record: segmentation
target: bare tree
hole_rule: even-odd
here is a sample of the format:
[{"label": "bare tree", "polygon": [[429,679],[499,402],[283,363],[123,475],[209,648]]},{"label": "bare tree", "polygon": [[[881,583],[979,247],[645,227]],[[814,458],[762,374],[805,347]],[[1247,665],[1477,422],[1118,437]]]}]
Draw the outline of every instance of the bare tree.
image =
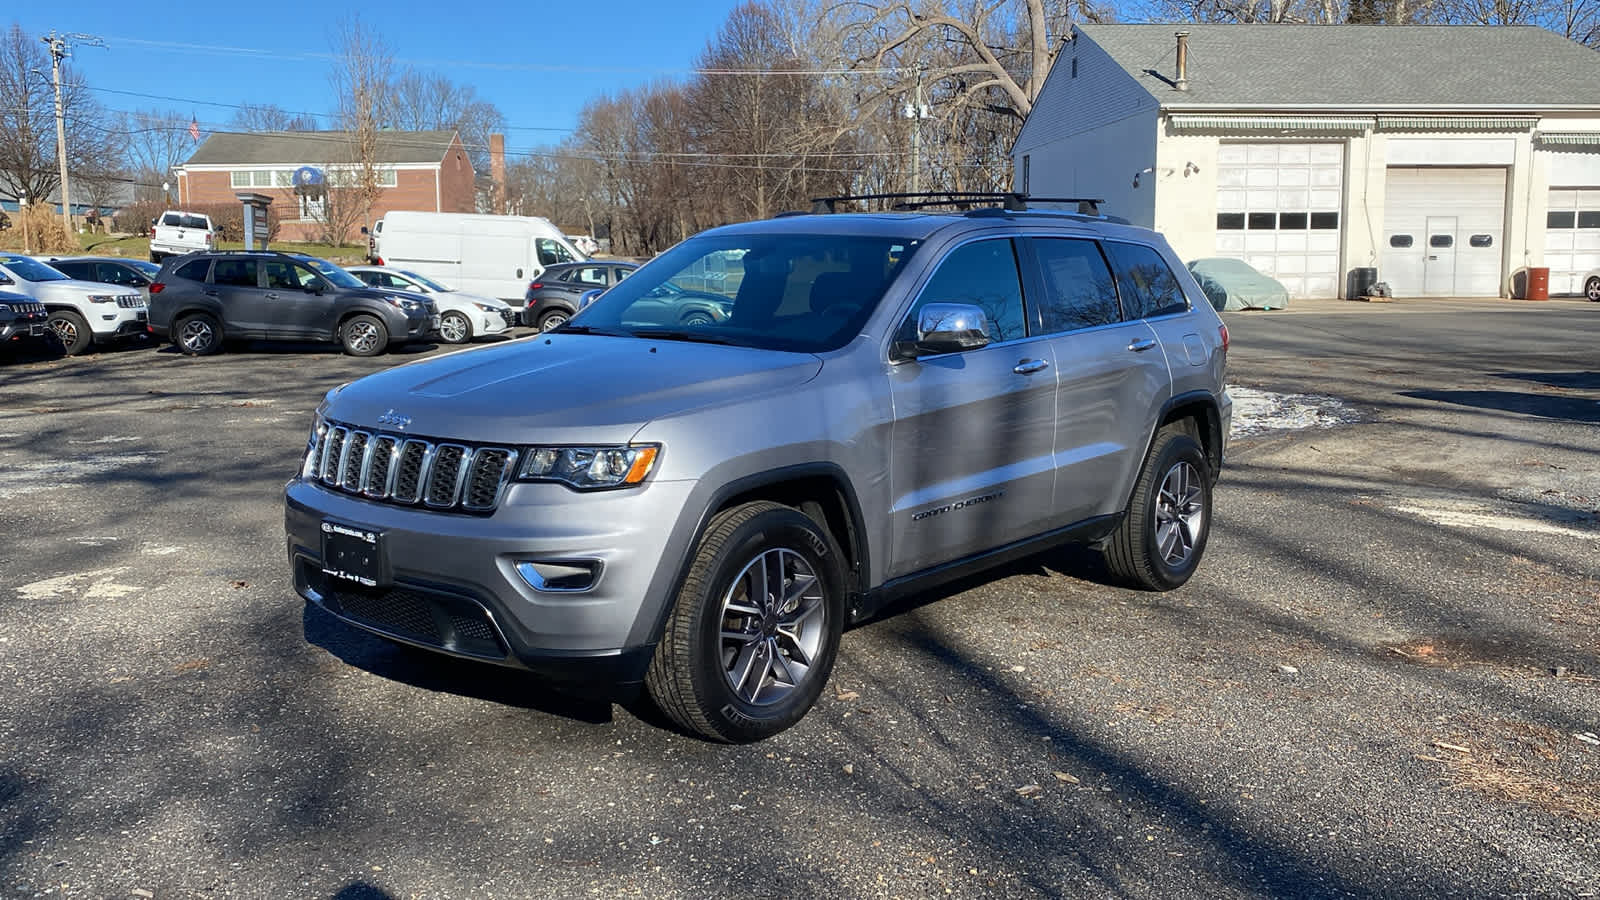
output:
[{"label": "bare tree", "polygon": [[332,76],[337,102],[337,113],[340,127],[349,134],[351,156],[356,166],[354,190],[361,212],[356,221],[370,223],[372,208],[381,194],[379,160],[381,131],[391,115],[391,81],[392,55],[385,40],[356,15],[346,20],[335,38],[334,47],[338,56]]},{"label": "bare tree", "polygon": [[233,130],[251,132],[280,131],[314,131],[319,129],[317,117],[308,113],[292,113],[274,104],[244,104],[236,110],[230,121],[230,126]]},{"label": "bare tree", "polygon": [[407,66],[390,85],[390,125],[403,130],[438,130],[459,132],[476,171],[487,171],[489,135],[504,130],[506,117],[495,105],[479,97],[473,87],[457,83],[441,75],[427,73]]},{"label": "bare tree", "polygon": [[135,199],[162,199],[161,185],[169,179],[171,170],[186,159],[192,148],[192,139],[188,133],[188,120],[175,111],[163,111],[152,109],[119,114],[117,130],[123,145],[123,160],[129,176],[135,183]]},{"label": "bare tree", "polygon": [[[54,113],[54,93],[49,72],[52,65],[43,44],[14,25],[0,37],[0,190],[32,202],[47,199],[60,185]],[[63,66],[62,100],[67,122],[67,163],[72,172],[96,172],[115,167],[116,129],[108,126],[102,109],[88,91],[80,74],[70,66]]]}]

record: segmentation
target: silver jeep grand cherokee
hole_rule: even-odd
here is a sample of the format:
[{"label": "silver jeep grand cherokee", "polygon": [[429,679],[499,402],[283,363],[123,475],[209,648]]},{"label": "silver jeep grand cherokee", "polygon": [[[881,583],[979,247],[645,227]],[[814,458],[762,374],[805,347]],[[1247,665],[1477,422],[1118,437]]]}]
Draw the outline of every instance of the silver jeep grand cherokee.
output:
[{"label": "silver jeep grand cherokee", "polygon": [[974,212],[795,215],[714,229],[688,239],[638,270],[553,333],[390,369],[332,391],[318,410],[300,473],[286,488],[288,551],[298,593],[347,622],[405,644],[526,669],[617,697],[643,688],[673,721],[712,740],[761,740],[797,722],[821,694],[845,628],[909,592],[1066,541],[1097,544],[1115,575],[1145,589],[1172,590],[1192,576],[1204,551],[1232,407],[1223,385],[1228,332],[1161,235],[1098,216],[986,208]]}]

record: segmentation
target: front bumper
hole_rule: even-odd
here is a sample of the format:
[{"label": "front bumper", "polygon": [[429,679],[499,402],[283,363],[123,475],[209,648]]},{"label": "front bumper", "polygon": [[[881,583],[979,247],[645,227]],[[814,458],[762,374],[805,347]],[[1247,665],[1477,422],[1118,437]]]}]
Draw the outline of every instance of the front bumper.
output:
[{"label": "front bumper", "polygon": [[22,316],[0,323],[0,341],[8,341],[14,338],[22,338],[43,339],[51,333],[48,327],[48,317],[44,314]]},{"label": "front bumper", "polygon": [[[649,586],[663,560],[669,534],[639,510],[685,503],[692,485],[684,482],[654,482],[636,490],[580,493],[555,484],[510,484],[496,512],[487,516],[440,512],[366,500],[297,478],[285,488],[287,549],[298,594],[352,625],[407,643],[448,654],[531,670],[555,679],[629,686],[641,681],[654,647],[629,640],[642,616],[653,624],[661,608],[661,598],[649,598]],[[324,572],[324,522],[379,533],[387,576],[381,585],[366,587]],[[517,572],[517,562],[592,561],[600,573],[585,590],[538,590]]]},{"label": "front bumper", "polygon": [[90,328],[97,338],[127,338],[146,335],[148,331],[148,312],[146,307],[112,307],[104,310],[90,309]]}]

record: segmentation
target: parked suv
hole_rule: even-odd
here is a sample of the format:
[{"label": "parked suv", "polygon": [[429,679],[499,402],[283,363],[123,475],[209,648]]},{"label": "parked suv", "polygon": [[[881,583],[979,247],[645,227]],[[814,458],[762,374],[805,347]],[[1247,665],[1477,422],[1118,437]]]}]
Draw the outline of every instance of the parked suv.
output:
[{"label": "parked suv", "polygon": [[46,306],[51,328],[55,331],[67,354],[82,354],[95,345],[142,337],[146,334],[146,304],[142,294],[115,285],[75,280],[52,267],[32,258],[16,254],[0,253],[0,290],[26,295]]},{"label": "parked suv", "polygon": [[50,266],[75,279],[115,285],[135,290],[148,301],[148,287],[160,270],[160,266],[143,260],[112,257],[51,257],[46,260]]},{"label": "parked suv", "polygon": [[219,235],[209,216],[205,214],[180,211],[167,211],[157,218],[152,226],[150,241],[150,262],[159,263],[171,256],[214,249]]},{"label": "parked suv", "polygon": [[391,345],[429,337],[438,324],[433,305],[423,296],[372,288],[334,264],[308,256],[265,250],[191,254],[166,261],[151,288],[150,330],[159,338],[171,340],[184,354],[205,355],[220,352],[226,339],[334,341],[352,356],[375,356]]},{"label": "parked suv", "polygon": [[[675,723],[717,741],[760,740],[797,722],[823,691],[845,626],[930,585],[1067,541],[1098,545],[1115,575],[1147,590],[1175,589],[1193,575],[1205,549],[1232,406],[1224,388],[1227,329],[1161,235],[1096,216],[987,209],[968,212],[789,216],[713,229],[685,240],[613,287],[564,326],[538,338],[393,368],[330,391],[317,411],[300,471],[286,488],[286,532],[294,583],[301,596],[346,621],[395,641],[583,682],[644,689]],[[732,309],[727,321],[687,325],[652,293],[666,283],[723,294]]]},{"label": "parked suv", "polygon": [[48,325],[48,314],[44,305],[25,295],[0,291],[0,347],[12,341],[31,341],[39,344],[56,341],[56,336]]}]

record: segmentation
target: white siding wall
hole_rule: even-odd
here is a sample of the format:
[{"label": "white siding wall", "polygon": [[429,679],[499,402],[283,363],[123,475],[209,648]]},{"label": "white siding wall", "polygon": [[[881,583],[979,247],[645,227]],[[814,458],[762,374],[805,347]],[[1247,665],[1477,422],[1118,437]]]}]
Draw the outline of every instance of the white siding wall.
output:
[{"label": "white siding wall", "polygon": [[[1132,187],[1133,174],[1156,163],[1158,104],[1153,97],[1094,43],[1080,35],[1061,52],[1013,150],[1015,189],[1023,190],[1024,156],[1029,157],[1027,192],[1037,196],[1090,196],[1106,200],[1102,211],[1148,227],[1154,224],[1156,195],[1148,175],[1142,176],[1139,190]],[[1077,77],[1071,77],[1074,57],[1077,61]]]},{"label": "white siding wall", "polygon": [[[1141,192],[1148,184],[1155,196],[1155,222],[1184,262],[1215,256],[1216,230],[1217,172],[1218,137],[1211,135],[1163,134],[1156,152],[1155,174],[1141,177]],[[1197,171],[1188,170],[1190,162],[1199,167]]]}]

